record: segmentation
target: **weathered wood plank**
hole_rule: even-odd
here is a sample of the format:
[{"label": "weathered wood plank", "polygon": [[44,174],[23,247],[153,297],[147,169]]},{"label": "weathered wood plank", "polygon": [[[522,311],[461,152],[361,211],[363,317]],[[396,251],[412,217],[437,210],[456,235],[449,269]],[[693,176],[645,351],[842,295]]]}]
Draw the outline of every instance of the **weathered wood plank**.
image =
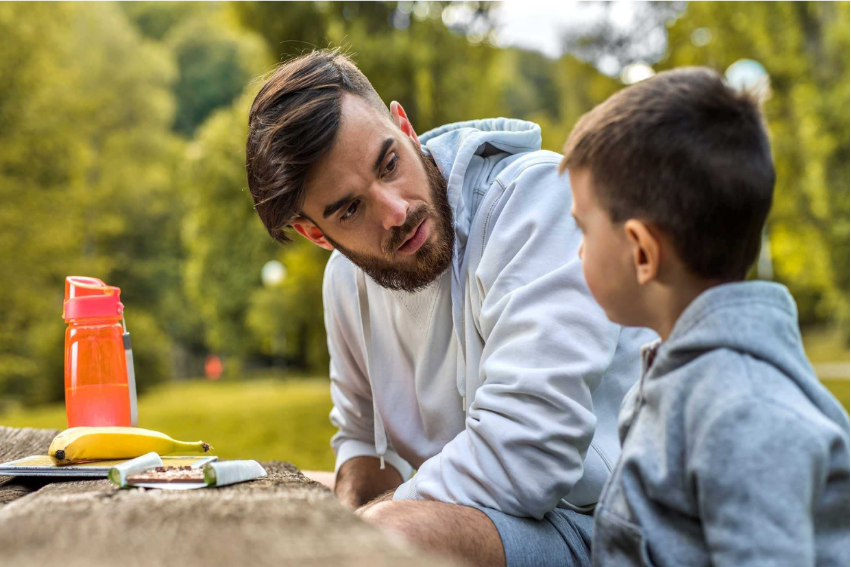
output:
[{"label": "weathered wood plank", "polygon": [[[37,454],[46,454],[50,443],[57,434],[56,430],[26,428],[13,428],[0,426],[0,463]],[[0,476],[0,507],[7,503],[39,489],[52,481],[47,479]]]},{"label": "weathered wood plank", "polygon": [[[450,565],[447,561],[424,554],[366,524],[340,505],[329,489],[306,478],[291,464],[274,461],[263,464],[270,476],[255,481],[217,489],[170,491],[137,489],[119,490],[105,480],[83,480],[51,483],[0,506],[0,565],[29,566],[55,564],[72,567],[172,565],[207,567],[238,565],[253,567],[295,565],[332,566]],[[0,439],[26,439],[23,454],[44,452],[46,446],[33,445],[36,434],[0,431]]]}]

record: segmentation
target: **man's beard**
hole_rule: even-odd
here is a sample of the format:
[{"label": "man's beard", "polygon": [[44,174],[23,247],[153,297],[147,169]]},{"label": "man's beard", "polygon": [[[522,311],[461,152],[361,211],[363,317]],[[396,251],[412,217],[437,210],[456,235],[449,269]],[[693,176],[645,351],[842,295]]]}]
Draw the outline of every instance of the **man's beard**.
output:
[{"label": "man's beard", "polygon": [[[382,255],[378,256],[352,251],[346,248],[325,235],[326,239],[338,250],[382,287],[393,290],[415,292],[425,287],[444,273],[451,263],[454,249],[454,224],[447,194],[447,182],[430,157],[425,156],[419,147],[414,147],[423,164],[430,188],[432,205],[422,205],[409,212],[403,225],[393,228]],[[406,238],[423,220],[427,218],[431,219],[435,238],[434,243],[428,240],[413,254],[414,266],[403,265],[395,259],[396,251]]]}]

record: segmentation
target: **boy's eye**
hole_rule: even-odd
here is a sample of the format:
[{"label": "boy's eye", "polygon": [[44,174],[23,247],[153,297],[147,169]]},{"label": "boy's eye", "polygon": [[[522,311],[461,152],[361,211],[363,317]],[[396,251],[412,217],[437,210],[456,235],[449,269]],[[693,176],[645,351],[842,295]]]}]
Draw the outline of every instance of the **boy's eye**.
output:
[{"label": "boy's eye", "polygon": [[353,201],[340,218],[341,221],[345,221],[350,219],[358,210],[359,201],[355,200],[357,201]]}]

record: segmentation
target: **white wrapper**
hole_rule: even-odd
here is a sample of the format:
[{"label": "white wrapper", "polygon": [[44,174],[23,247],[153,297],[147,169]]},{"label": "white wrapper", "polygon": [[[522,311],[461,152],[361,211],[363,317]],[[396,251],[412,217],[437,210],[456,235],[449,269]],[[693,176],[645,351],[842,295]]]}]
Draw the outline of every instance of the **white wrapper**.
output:
[{"label": "white wrapper", "polygon": [[115,466],[110,469],[108,475],[109,480],[120,487],[125,487],[127,484],[127,477],[136,474],[141,473],[159,466],[163,466],[163,462],[157,453],[152,452],[126,462],[120,465]]},{"label": "white wrapper", "polygon": [[208,486],[223,486],[251,480],[262,477],[267,476],[266,472],[259,463],[253,460],[237,460],[235,461],[215,462],[204,465],[204,473],[205,481]]}]

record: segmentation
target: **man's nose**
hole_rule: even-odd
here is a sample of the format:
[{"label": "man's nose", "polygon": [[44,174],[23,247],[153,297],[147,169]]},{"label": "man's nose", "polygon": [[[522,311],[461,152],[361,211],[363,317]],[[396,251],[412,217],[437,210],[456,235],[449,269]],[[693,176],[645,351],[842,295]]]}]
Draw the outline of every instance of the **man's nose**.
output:
[{"label": "man's nose", "polygon": [[407,212],[409,205],[407,201],[392,190],[378,190],[376,199],[381,220],[384,229],[388,231],[404,224],[407,217]]}]

